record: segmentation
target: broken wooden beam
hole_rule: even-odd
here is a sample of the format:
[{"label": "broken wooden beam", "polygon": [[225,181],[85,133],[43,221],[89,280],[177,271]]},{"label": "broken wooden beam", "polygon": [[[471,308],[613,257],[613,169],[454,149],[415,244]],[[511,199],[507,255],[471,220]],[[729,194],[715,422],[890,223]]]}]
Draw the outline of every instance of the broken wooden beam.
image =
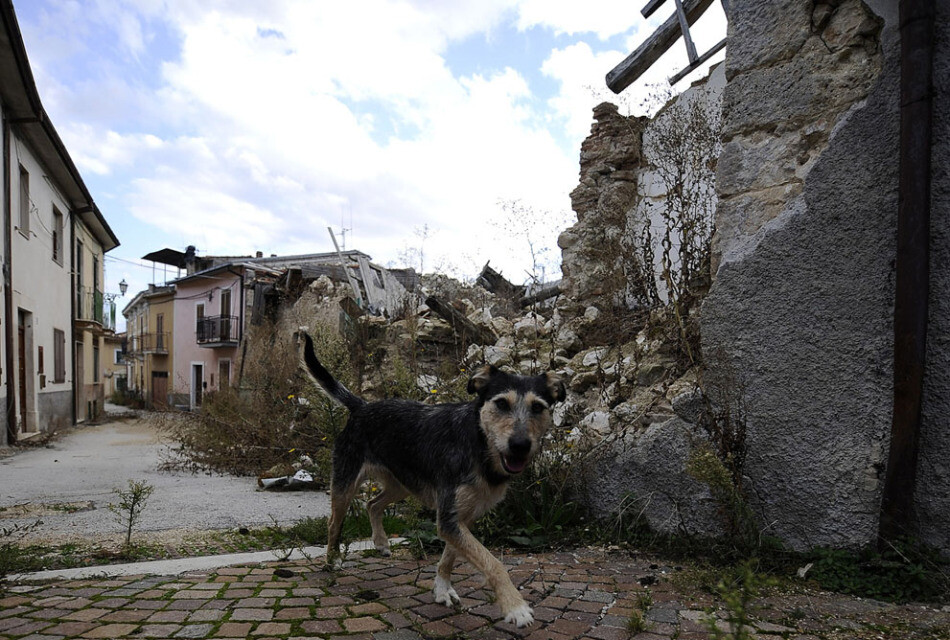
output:
[{"label": "broken wooden beam", "polygon": [[520,302],[520,306],[523,308],[531,305],[551,298],[561,294],[561,290],[559,285],[554,285],[540,290],[533,294],[525,297]]},{"label": "broken wooden beam", "polygon": [[487,261],[480,274],[476,279],[476,283],[492,293],[507,298],[519,298],[524,295],[525,287],[514,285],[502,276],[501,274],[490,267]]},{"label": "broken wooden beam", "polygon": [[[682,34],[678,17],[675,13],[660,26],[655,33],[651,36],[632,53],[607,74],[606,83],[613,92],[619,93],[635,81],[665,53]],[[683,7],[688,24],[693,25],[709,7],[714,0],[684,0]]]},{"label": "broken wooden beam", "polygon": [[452,327],[456,334],[473,344],[488,345],[494,344],[498,338],[491,329],[476,325],[451,305],[433,296],[425,298],[425,304],[434,312],[445,320]]}]

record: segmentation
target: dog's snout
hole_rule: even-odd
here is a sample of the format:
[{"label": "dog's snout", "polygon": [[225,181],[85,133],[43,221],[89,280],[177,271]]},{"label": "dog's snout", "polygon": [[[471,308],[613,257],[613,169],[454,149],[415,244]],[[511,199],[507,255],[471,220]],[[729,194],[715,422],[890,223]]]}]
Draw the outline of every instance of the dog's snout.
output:
[{"label": "dog's snout", "polygon": [[514,435],[509,438],[508,445],[510,453],[517,456],[527,456],[531,448],[531,441],[526,435]]}]

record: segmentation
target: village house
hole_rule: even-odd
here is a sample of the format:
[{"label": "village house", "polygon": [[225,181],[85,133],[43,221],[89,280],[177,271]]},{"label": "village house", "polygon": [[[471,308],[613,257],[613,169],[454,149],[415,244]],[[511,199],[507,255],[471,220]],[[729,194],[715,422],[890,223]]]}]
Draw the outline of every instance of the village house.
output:
[{"label": "village house", "polygon": [[12,3],[4,0],[0,1],[0,107],[2,111],[3,221],[3,244],[0,253],[3,268],[0,353],[0,402],[4,407],[0,444],[11,444],[51,430],[63,428],[102,410],[101,361],[95,361],[108,328],[102,308],[103,255],[120,244],[93,200],[79,172],[44,109],[34,81]]},{"label": "village house", "polygon": [[122,312],[126,320],[126,337],[127,389],[131,396],[140,400],[149,408],[164,409],[168,407],[169,378],[173,370],[174,356],[172,349],[172,335],[174,319],[174,303],[175,289],[172,285],[157,286],[153,284],[133,297]]}]

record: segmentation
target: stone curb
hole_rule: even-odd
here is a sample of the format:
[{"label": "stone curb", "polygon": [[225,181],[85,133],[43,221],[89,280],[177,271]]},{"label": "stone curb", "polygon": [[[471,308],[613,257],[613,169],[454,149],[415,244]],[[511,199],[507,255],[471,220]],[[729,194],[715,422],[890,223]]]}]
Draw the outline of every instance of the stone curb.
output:
[{"label": "stone curb", "polygon": [[[7,581],[12,583],[30,581],[65,580],[141,575],[158,575],[163,576],[178,575],[194,571],[208,571],[231,566],[291,560],[306,560],[324,556],[327,549],[323,546],[309,546],[295,549],[286,554],[278,550],[227,554],[118,564],[43,571],[20,574],[13,574],[7,577]],[[371,540],[357,541],[349,546],[351,551],[363,551],[375,548]],[[403,542],[402,538],[391,539],[392,544],[399,544]]]}]

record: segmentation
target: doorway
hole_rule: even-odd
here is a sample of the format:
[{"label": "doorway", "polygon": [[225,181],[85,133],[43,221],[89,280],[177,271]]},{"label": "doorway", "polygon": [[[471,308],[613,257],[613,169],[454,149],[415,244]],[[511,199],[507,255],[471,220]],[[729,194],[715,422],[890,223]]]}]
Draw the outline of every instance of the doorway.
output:
[{"label": "doorway", "polygon": [[18,392],[19,410],[18,414],[20,429],[22,433],[31,433],[37,431],[34,412],[35,394],[34,382],[33,341],[33,326],[32,313],[19,308],[18,316]]},{"label": "doorway", "polygon": [[190,400],[190,409],[193,410],[201,406],[203,393],[203,363],[192,363],[192,374]]}]

